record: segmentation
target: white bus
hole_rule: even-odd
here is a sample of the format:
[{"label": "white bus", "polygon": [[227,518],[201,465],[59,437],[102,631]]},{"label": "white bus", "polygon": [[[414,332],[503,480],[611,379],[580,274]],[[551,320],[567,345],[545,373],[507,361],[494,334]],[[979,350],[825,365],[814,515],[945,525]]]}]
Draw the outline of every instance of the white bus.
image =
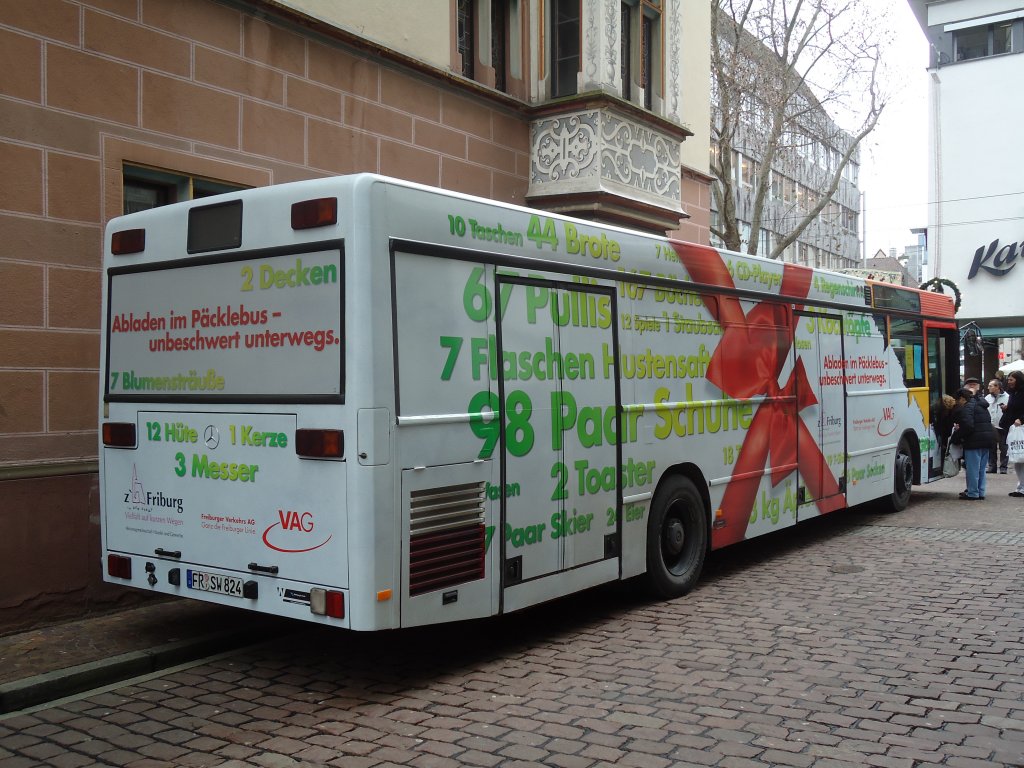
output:
[{"label": "white bus", "polygon": [[670,240],[372,175],[354,175],[244,191],[140,212],[110,221],[105,237],[100,469],[104,571],[106,581],[358,630],[405,627],[506,613],[611,581],[644,575],[657,594],[671,598],[694,587],[708,551],[844,507],[876,500],[900,510],[915,484],[939,476],[942,461],[930,426],[932,403],[955,387],[957,335],[950,298]]}]

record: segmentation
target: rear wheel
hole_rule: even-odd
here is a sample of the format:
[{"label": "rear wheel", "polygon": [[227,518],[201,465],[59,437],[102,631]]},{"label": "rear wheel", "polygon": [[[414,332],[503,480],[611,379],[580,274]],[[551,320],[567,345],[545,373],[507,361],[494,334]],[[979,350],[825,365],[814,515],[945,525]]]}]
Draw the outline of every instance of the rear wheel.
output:
[{"label": "rear wheel", "polygon": [[675,476],[666,479],[654,497],[647,527],[647,577],[651,588],[659,597],[670,598],[684,594],[695,586],[703,566],[708,546],[708,515],[703,499],[694,483],[685,477]]},{"label": "rear wheel", "polygon": [[910,499],[913,480],[913,457],[908,440],[904,437],[899,442],[894,460],[893,474],[894,482],[893,492],[883,500],[885,509],[891,512],[899,512],[906,508]]}]

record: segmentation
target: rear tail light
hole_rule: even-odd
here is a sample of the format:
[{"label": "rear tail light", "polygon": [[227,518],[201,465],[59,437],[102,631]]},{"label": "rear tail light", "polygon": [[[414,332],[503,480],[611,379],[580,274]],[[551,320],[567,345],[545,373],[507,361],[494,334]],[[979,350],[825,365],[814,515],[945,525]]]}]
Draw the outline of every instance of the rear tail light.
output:
[{"label": "rear tail light", "polygon": [[107,571],[110,576],[123,579],[130,580],[132,576],[131,559],[127,557],[113,554],[109,554],[107,561]]},{"label": "rear tail light", "polygon": [[313,228],[337,224],[337,197],[328,197],[302,201],[291,206],[291,227],[296,230]]},{"label": "rear tail light", "polygon": [[319,588],[314,588],[310,590],[310,604],[311,612],[316,615],[323,615],[342,620],[345,616],[344,594],[340,591],[326,590]]},{"label": "rear tail light", "polygon": [[342,458],[344,453],[344,439],[342,430],[314,429],[297,429],[295,435],[295,450],[297,455],[310,458]]},{"label": "rear tail light", "polygon": [[111,237],[111,252],[115,255],[127,255],[141,252],[145,250],[145,230],[141,228],[121,231],[113,233]]},{"label": "rear tail light", "polygon": [[105,422],[102,426],[102,434],[103,444],[108,447],[127,448],[134,448],[136,445],[136,426],[134,423],[112,422]]}]

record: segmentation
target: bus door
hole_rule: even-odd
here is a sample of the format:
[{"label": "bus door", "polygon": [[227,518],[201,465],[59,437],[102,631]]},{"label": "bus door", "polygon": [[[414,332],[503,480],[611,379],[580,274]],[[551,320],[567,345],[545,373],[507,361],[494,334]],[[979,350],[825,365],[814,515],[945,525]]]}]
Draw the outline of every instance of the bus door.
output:
[{"label": "bus door", "polygon": [[618,555],[620,494],[619,402],[612,288],[521,278],[498,274],[496,296],[501,297],[498,330],[499,399],[502,404],[502,511],[502,583],[505,588]]},{"label": "bus door", "polygon": [[940,413],[942,394],[955,395],[959,387],[960,350],[958,330],[954,324],[925,323],[929,410],[928,475],[929,479],[940,479],[943,473],[943,464],[944,438],[936,432],[935,425]]},{"label": "bus door", "polygon": [[800,486],[797,491],[798,521],[836,507],[821,501],[833,498],[838,502],[842,501],[846,487],[846,378],[853,373],[845,368],[843,319],[841,315],[803,312],[794,312],[796,327],[794,338],[795,363],[802,363],[807,379],[797,377],[797,400],[803,435],[809,433],[813,440],[798,439],[798,459],[801,476]]}]

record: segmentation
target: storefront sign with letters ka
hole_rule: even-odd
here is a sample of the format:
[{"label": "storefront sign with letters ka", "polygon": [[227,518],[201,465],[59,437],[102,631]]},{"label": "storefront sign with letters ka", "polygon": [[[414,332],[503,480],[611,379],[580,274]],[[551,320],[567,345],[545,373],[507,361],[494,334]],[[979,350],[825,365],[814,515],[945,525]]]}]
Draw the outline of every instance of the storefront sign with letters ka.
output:
[{"label": "storefront sign with letters ka", "polygon": [[1009,273],[1016,265],[1018,256],[1024,257],[1024,241],[1012,243],[999,247],[999,239],[995,239],[988,246],[982,245],[976,251],[968,276],[969,281],[978,275],[979,270],[983,270],[997,277],[1002,277]]}]

